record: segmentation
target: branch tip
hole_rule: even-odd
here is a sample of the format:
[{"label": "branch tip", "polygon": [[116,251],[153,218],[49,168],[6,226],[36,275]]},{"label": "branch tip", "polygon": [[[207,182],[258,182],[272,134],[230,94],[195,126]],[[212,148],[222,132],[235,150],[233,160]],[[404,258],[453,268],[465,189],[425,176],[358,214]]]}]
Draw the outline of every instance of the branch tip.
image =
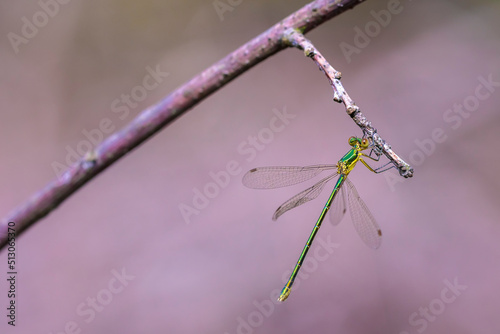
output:
[{"label": "branch tip", "polygon": [[346,91],[340,80],[342,76],[341,72],[332,67],[311,42],[301,33],[295,30],[286,30],[284,36],[288,44],[304,51],[305,55],[313,60],[328,79],[333,90],[333,100],[336,102],[343,102],[346,108],[346,112],[361,129],[365,135],[369,138],[379,152],[384,154],[393,164],[398,170],[401,176],[408,178],[413,176],[413,168],[397,155],[385,141],[378,135],[376,130],[361,112],[359,107],[355,104]]}]

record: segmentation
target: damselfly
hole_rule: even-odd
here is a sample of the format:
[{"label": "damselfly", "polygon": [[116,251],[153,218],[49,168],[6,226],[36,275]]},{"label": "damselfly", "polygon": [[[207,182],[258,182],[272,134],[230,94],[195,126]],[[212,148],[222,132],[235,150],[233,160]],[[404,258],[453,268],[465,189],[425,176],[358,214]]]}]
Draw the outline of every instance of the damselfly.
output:
[{"label": "damselfly", "polygon": [[[274,213],[273,220],[279,218],[282,214],[317,197],[328,182],[338,176],[336,184],[321,213],[310,235],[293,271],[278,300],[282,301],[286,300],[291,292],[291,288],[325,216],[333,203],[334,206],[330,214],[330,220],[335,225],[339,224],[347,209],[348,204],[354,226],[362,240],[371,248],[376,249],[381,245],[382,231],[365,204],[361,199],[353,184],[347,177],[359,160],[371,171],[378,174],[393,167],[386,167],[390,162],[385,165],[375,169],[369,166],[363,158],[368,158],[378,162],[381,154],[377,149],[370,145],[370,141],[366,138],[350,137],[348,143],[353,148],[341,158],[336,165],[317,165],[301,167],[261,167],[252,169],[243,176],[243,184],[250,188],[261,189],[269,189],[293,185],[310,179],[324,171],[335,171],[330,175],[324,178],[309,188],[292,197],[281,205]],[[371,147],[373,148],[368,155],[362,152]],[[376,159],[371,155],[375,151]]]}]

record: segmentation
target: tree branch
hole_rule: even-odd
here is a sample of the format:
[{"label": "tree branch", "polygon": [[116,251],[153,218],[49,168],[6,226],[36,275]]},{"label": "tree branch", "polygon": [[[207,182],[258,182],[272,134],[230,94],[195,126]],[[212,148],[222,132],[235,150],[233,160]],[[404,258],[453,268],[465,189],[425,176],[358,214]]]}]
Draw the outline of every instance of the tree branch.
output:
[{"label": "tree branch", "polygon": [[86,183],[119,159],[208,96],[241,74],[272,55],[289,46],[283,39],[285,31],[289,28],[305,33],[317,26],[364,1],[365,0],[316,0],[298,10],[260,35],[253,39],[187,82],[155,105],[143,111],[123,129],[115,133],[106,139],[92,151],[87,153],[82,159],[72,166],[59,178],[51,182],[38,192],[33,195],[28,201],[15,209],[0,222],[0,247],[4,247],[8,240],[8,222],[15,222],[18,235],[34,223],[47,215],[72,194]]},{"label": "tree branch", "polygon": [[291,46],[296,47],[304,51],[305,56],[309,57],[314,61],[327,77],[333,89],[335,102],[344,103],[347,113],[362,130],[365,135],[370,139],[376,149],[378,157],[383,153],[398,170],[401,176],[408,178],[413,176],[413,168],[397,155],[386,142],[380,136],[376,130],[361,112],[359,107],[356,105],[348,94],[340,81],[342,73],[334,69],[315,47],[303,34],[292,28],[285,30],[284,41]]}]

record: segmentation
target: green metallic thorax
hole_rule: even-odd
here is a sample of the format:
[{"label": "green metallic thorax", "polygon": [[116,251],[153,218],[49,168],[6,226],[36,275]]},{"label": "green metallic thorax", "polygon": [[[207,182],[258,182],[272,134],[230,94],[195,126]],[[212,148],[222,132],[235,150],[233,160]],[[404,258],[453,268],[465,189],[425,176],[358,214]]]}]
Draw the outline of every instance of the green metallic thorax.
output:
[{"label": "green metallic thorax", "polygon": [[355,166],[359,159],[359,157],[360,153],[358,148],[353,148],[348,152],[338,161],[337,165],[339,174],[343,174],[347,176],[352,170]]}]

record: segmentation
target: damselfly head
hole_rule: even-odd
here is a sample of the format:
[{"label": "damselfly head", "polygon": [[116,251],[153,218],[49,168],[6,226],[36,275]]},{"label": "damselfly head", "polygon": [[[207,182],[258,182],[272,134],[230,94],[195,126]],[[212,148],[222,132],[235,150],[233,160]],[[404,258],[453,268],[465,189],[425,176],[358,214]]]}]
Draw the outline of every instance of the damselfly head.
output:
[{"label": "damselfly head", "polygon": [[357,147],[363,150],[369,147],[370,143],[370,141],[366,138],[360,138],[352,136],[352,137],[349,138],[349,145],[353,147]]}]

